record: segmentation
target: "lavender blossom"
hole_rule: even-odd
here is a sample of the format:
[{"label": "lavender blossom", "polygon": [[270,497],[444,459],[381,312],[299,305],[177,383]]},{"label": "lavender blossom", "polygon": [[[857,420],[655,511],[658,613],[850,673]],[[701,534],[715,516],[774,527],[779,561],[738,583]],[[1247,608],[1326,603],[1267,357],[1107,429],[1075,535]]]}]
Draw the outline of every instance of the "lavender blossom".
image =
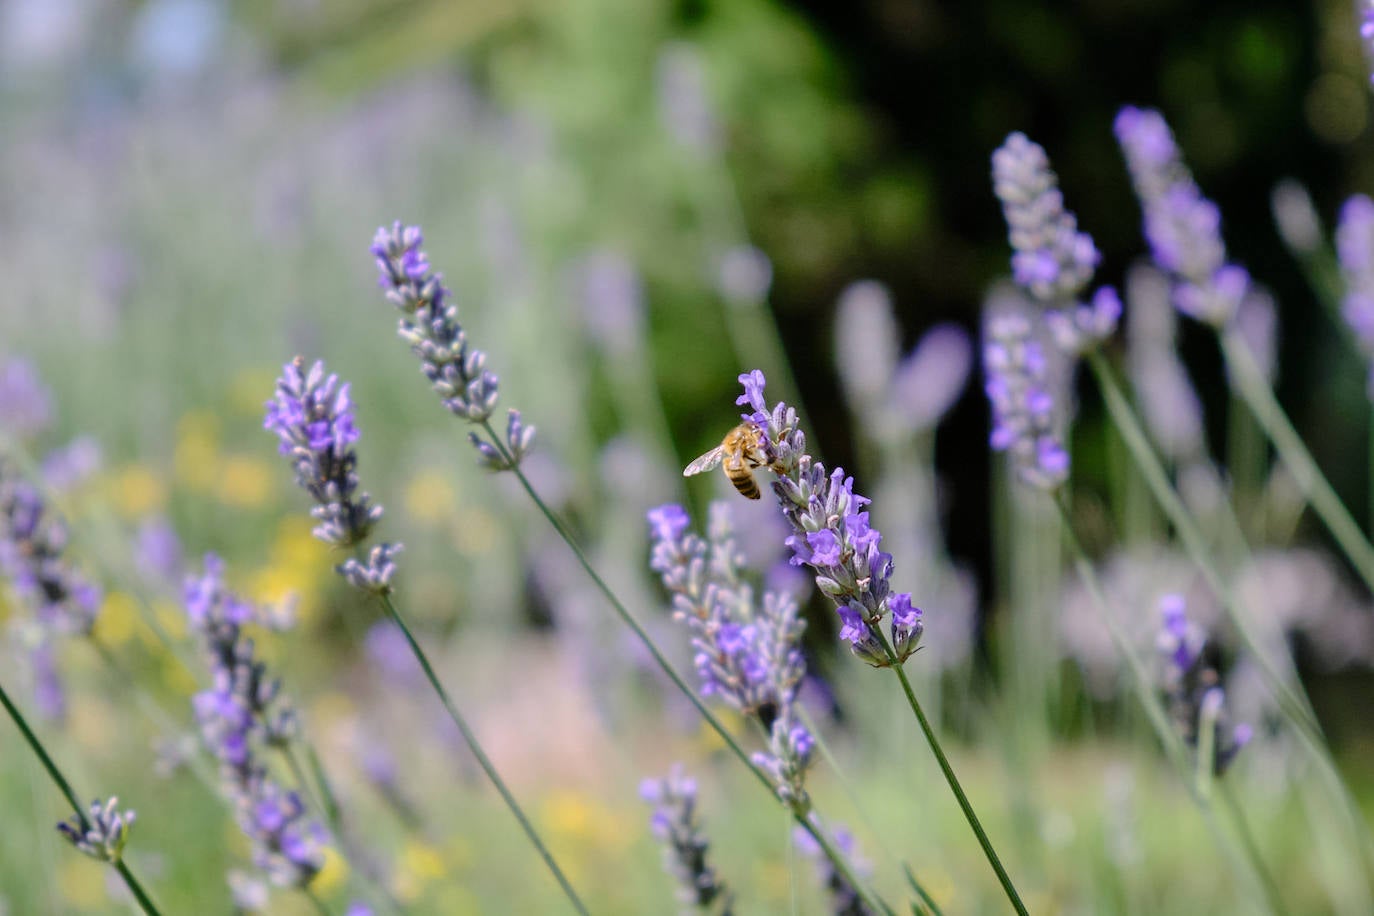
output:
[{"label": "lavender blossom", "polygon": [[689,43],[679,42],[666,46],[660,53],[656,68],[657,91],[661,118],[673,137],[685,148],[697,154],[706,155],[715,151],[720,143],[720,128],[709,97],[705,68],[699,54]]},{"label": "lavender blossom", "polygon": [[131,810],[121,811],[117,809],[118,799],[112,796],[107,802],[93,801],[87,815],[75,814],[72,818],[57,825],[57,829],[76,849],[90,857],[102,861],[113,863],[120,861],[128,836],[129,831],[136,819],[136,813]]},{"label": "lavender blossom", "polygon": [[842,292],[837,307],[835,342],[835,360],[846,396],[856,411],[869,410],[886,397],[899,356],[900,331],[895,320],[890,292],[884,285],[875,281],[866,280],[849,284]]},{"label": "lavender blossom", "polygon": [[68,536],[66,525],[34,486],[23,480],[11,465],[0,462],[0,570],[10,579],[19,598],[33,609],[36,619],[45,628],[55,632],[89,635],[94,627],[101,598],[100,591],[75,569],[66,555]]},{"label": "lavender blossom", "polygon": [[48,486],[58,492],[70,491],[93,477],[101,467],[103,456],[98,442],[92,436],[79,436],[64,446],[54,450],[43,458],[41,470],[43,479]]},{"label": "lavender blossom", "polygon": [[1225,694],[1216,671],[1204,657],[1205,635],[1199,627],[1187,618],[1185,598],[1171,593],[1160,600],[1162,624],[1157,643],[1163,669],[1162,686],[1169,712],[1186,744],[1197,750],[1204,730],[1212,732],[1213,759],[1211,766],[1215,775],[1222,775],[1243,746],[1251,740],[1254,733],[1248,724],[1240,724],[1229,729],[1224,709]]},{"label": "lavender blossom", "polygon": [[1146,427],[1164,454],[1175,461],[1193,461],[1205,452],[1204,426],[1201,402],[1175,347],[1176,315],[1170,304],[1170,287],[1168,277],[1152,266],[1141,263],[1128,272],[1125,288],[1129,309],[1128,334],[1128,369]]},{"label": "lavender blossom", "polygon": [[696,783],[684,775],[680,766],[674,766],[668,777],[661,779],[646,779],[640,786],[640,796],[655,807],[650,822],[653,833],[664,845],[664,868],[678,883],[677,897],[681,904],[683,913],[710,913],[716,916],[728,916],[733,910],[733,895],[707,862],[708,843],[696,815]]},{"label": "lavender blossom", "polygon": [[[869,525],[869,513],[861,510],[870,500],[853,492],[853,481],[840,467],[828,473],[824,465],[808,454],[796,412],[781,401],[770,409],[764,397],[765,377],[760,370],[738,376],[745,392],[736,402],[753,409],[742,417],[763,431],[766,465],[775,475],[773,491],[794,533],[785,542],[793,549],[792,565],[807,565],[814,571],[816,584],[835,604],[841,620],[840,637],[850,644],[852,653],[877,668],[903,662],[915,651],[923,629],[920,609],[912,605],[910,594],[890,592],[892,557],[878,548],[882,535]],[[890,612],[891,655],[879,628]]]},{"label": "lavender blossom", "polygon": [[1361,193],[1349,198],[1341,209],[1336,234],[1336,245],[1345,291],[1342,303],[1342,314],[1365,356],[1371,363],[1368,384],[1369,395],[1374,398],[1374,201]]},{"label": "lavender blossom", "polygon": [[[800,826],[793,829],[793,841],[796,848],[804,855],[812,860],[821,884],[829,896],[828,912],[837,916],[870,916],[874,913],[863,900],[859,892],[834,865],[814,837]],[[860,875],[866,875],[872,870],[868,863],[856,857],[856,844],[853,836],[847,830],[837,829],[833,835],[833,843],[840,853],[850,860],[854,872]]]},{"label": "lavender blossom", "polygon": [[296,715],[281,693],[280,681],[269,676],[265,665],[256,659],[254,642],[242,632],[246,625],[270,620],[269,614],[231,593],[224,584],[224,565],[216,556],[206,555],[204,575],[187,579],[184,598],[188,621],[202,643],[214,686],[193,696],[193,707],[204,743],[220,763],[222,789],[235,806],[239,826],[252,843],[254,864],[277,886],[304,888],[323,867],[322,828],[308,817],[299,795],[274,782],[261,755],[265,748],[286,749],[298,731]]},{"label": "lavender blossom", "polygon": [[1204,198],[1184,164],[1169,127],[1157,111],[1126,106],[1118,115],[1114,128],[1143,209],[1145,233],[1155,261],[1175,278],[1174,305],[1183,313],[1220,329],[1231,323],[1251,281],[1247,270],[1226,261],[1226,251],[1220,235],[1220,212],[1214,203]]},{"label": "lavender blossom", "polygon": [[1291,251],[1298,255],[1306,257],[1318,253],[1323,243],[1323,232],[1322,223],[1308,189],[1298,181],[1287,177],[1277,184],[1271,194],[1271,209],[1281,238]]},{"label": "lavender blossom", "polygon": [[[1359,35],[1365,46],[1365,52],[1367,59],[1374,59],[1374,3],[1366,1],[1361,12]],[[1371,83],[1374,83],[1374,67],[1371,67]]]},{"label": "lavender blossom", "polygon": [[1080,352],[1095,347],[1114,333],[1121,314],[1121,301],[1112,287],[1100,287],[1088,303],[1080,301],[1101,258],[1090,236],[1078,231],[1075,216],[1064,208],[1062,195],[1044,149],[1019,132],[1012,134],[992,156],[993,191],[1002,203],[1014,252],[1012,260],[1013,277],[1046,311],[1046,320],[1059,346],[1069,352]]},{"label": "lavender blossom", "polygon": [[623,254],[612,251],[600,251],[588,257],[580,269],[582,311],[587,332],[591,341],[604,349],[610,358],[623,359],[641,345],[644,332],[644,292],[641,280],[633,262]]},{"label": "lavender blossom", "polygon": [[[382,507],[371,505],[369,495],[358,488],[356,443],[361,436],[355,424],[348,383],[339,385],[337,375],[327,374],[323,362],[317,361],[306,374],[303,359],[299,356],[284,366],[273,400],[267,402],[264,427],[280,439],[279,452],[290,457],[298,483],[317,503],[311,514],[320,522],[312,532],[319,540],[337,547],[353,547],[364,541],[383,513]],[[365,562],[351,557],[337,569],[352,586],[378,594],[389,590],[395,567],[392,558],[401,545],[383,544],[373,548]]]},{"label": "lavender blossom", "polygon": [[1033,338],[1031,325],[1027,316],[1014,310],[989,313],[986,320],[984,350],[985,389],[993,410],[993,428],[989,441],[994,450],[1008,452],[1021,480],[1042,490],[1054,491],[1068,479],[1070,460],[1062,440],[1054,399],[1049,390],[1045,357],[1038,341]]},{"label": "lavender blossom", "polygon": [[[486,369],[486,354],[469,346],[449,291],[442,284],[442,275],[432,272],[426,253],[422,250],[423,236],[419,227],[402,225],[398,220],[390,229],[379,228],[370,249],[380,270],[379,284],[385,291],[385,297],[401,312],[397,334],[408,343],[422,364],[422,371],[445,406],[453,414],[473,424],[488,426],[498,400],[498,375]],[[518,465],[533,443],[534,427],[522,425],[517,411],[512,411],[505,446],[482,439],[476,432],[468,434],[483,464],[499,471]]]},{"label": "lavender blossom", "polygon": [[785,593],[765,591],[761,608],[756,602],[753,589],[744,578],[743,557],[737,549],[728,504],[718,502],[711,505],[707,539],[688,533],[690,518],[681,506],[668,504],[649,511],[652,547],[651,568],[660,574],[673,602],[673,617],[688,626],[703,696],[715,696],[745,715],[756,716],[770,735],[769,750],[753,755],[754,762],[769,775],[781,799],[795,810],[804,812],[810,805],[804,785],[814,746],[814,737],[801,725],[795,708],[799,686],[807,671],[799,642],[805,626],[796,601]]}]

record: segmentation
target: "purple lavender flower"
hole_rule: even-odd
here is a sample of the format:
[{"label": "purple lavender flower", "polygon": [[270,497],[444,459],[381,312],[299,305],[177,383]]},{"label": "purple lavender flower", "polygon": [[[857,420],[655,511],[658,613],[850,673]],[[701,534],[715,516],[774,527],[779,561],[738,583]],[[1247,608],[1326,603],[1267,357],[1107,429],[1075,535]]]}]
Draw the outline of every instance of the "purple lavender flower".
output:
[{"label": "purple lavender flower", "polygon": [[[866,904],[857,890],[834,865],[814,837],[800,826],[793,829],[793,845],[805,856],[813,861],[820,883],[830,897],[827,911],[838,916],[870,916],[873,912]],[[871,865],[856,856],[856,845],[853,835],[843,828],[838,828],[833,833],[832,842],[842,855],[848,858],[855,873],[866,876],[871,870]]]},{"label": "purple lavender flower", "polygon": [[1068,352],[1080,352],[1095,347],[1114,333],[1121,314],[1121,302],[1112,287],[1101,287],[1087,304],[1080,301],[1101,258],[1090,236],[1078,231],[1075,216],[1064,207],[1062,194],[1044,149],[1019,132],[1011,134],[992,157],[993,191],[1002,203],[1013,251],[1012,264],[1014,279],[1046,310],[1046,320],[1058,344]]},{"label": "purple lavender flower", "polygon": [[66,525],[34,486],[23,480],[12,466],[0,462],[0,569],[12,582],[19,598],[31,607],[38,622],[44,627],[56,632],[88,635],[92,632],[101,600],[100,591],[75,569],[66,555],[68,536]]},{"label": "purple lavender flower", "polygon": [[992,406],[993,422],[990,444],[994,450],[1009,452],[1019,477],[1026,483],[1047,491],[1055,490],[1068,479],[1070,460],[1062,441],[1054,398],[1049,390],[1045,357],[1038,341],[1033,338],[1031,325],[1027,315],[1011,310],[991,312],[986,318],[984,349],[985,390]]},{"label": "purple lavender flower", "polygon": [[895,320],[890,292],[883,284],[870,280],[850,283],[841,293],[837,308],[835,335],[835,361],[846,396],[856,411],[872,411],[887,395],[899,356],[900,331]]},{"label": "purple lavender flower", "polygon": [[72,490],[94,476],[101,466],[103,457],[98,443],[92,436],[79,436],[64,446],[54,450],[45,456],[42,462],[42,478],[51,489],[61,492]]},{"label": "purple lavender flower", "polygon": [[733,907],[732,894],[707,862],[709,843],[702,831],[696,812],[697,791],[695,781],[685,776],[680,766],[675,765],[667,778],[643,780],[640,787],[640,796],[654,807],[650,822],[653,833],[664,845],[664,868],[678,883],[677,897],[685,913],[711,913],[717,916],[729,916]]},{"label": "purple lavender flower", "polygon": [[633,262],[623,254],[611,251],[602,251],[589,256],[580,269],[582,290],[581,301],[586,328],[592,342],[605,349],[609,357],[622,359],[641,345],[644,331],[644,293],[641,280]]},{"label": "purple lavender flower", "polygon": [[[1366,58],[1374,57],[1374,3],[1366,2],[1361,12],[1361,17],[1359,31],[1360,36],[1365,45]],[[1374,83],[1374,70],[1371,70],[1371,83]]]},{"label": "purple lavender flower", "polygon": [[770,735],[769,751],[753,755],[754,762],[769,774],[783,802],[802,812],[810,805],[803,785],[815,740],[799,722],[796,707],[798,688],[807,670],[799,645],[804,626],[796,600],[784,593],[766,592],[759,607],[743,570],[743,557],[736,546],[729,504],[718,502],[711,505],[707,539],[688,532],[690,518],[682,507],[669,504],[649,511],[652,547],[651,568],[659,573],[672,598],[674,618],[688,626],[702,694],[716,697],[746,715],[756,716]]},{"label": "purple lavender flower", "polygon": [[1345,289],[1342,307],[1342,314],[1371,365],[1368,384],[1369,395],[1374,398],[1374,201],[1361,193],[1348,199],[1341,210],[1336,233],[1336,246]]},{"label": "purple lavender flower", "polygon": [[659,55],[656,70],[657,91],[661,118],[672,135],[684,148],[701,155],[710,154],[719,146],[719,125],[709,98],[705,69],[698,53],[689,43],[678,42],[666,46]]},{"label": "purple lavender flower", "polygon": [[135,561],[141,574],[153,582],[178,582],[183,574],[183,559],[181,542],[172,524],[165,518],[158,517],[144,520],[140,525],[135,538]]},{"label": "purple lavender flower", "polygon": [[[337,375],[327,374],[323,362],[317,361],[306,374],[303,359],[299,356],[284,366],[273,400],[267,402],[264,428],[278,435],[281,454],[290,456],[297,482],[317,503],[311,514],[320,522],[312,532],[320,540],[337,547],[353,547],[365,540],[384,510],[371,504],[369,495],[358,488],[356,443],[360,436],[354,418],[348,383],[339,385]],[[395,569],[393,558],[401,545],[384,544],[374,547],[365,562],[350,557],[337,569],[352,586],[375,593],[387,592]]]},{"label": "purple lavender flower", "polygon": [[1127,300],[1130,306],[1127,332],[1129,372],[1145,424],[1163,453],[1175,461],[1193,461],[1205,452],[1202,405],[1175,347],[1176,314],[1169,302],[1170,290],[1168,277],[1151,265],[1142,263],[1133,267],[1128,274],[1126,284]]},{"label": "purple lavender flower", "polygon": [[120,861],[128,836],[129,831],[136,819],[136,813],[131,810],[120,811],[117,807],[118,799],[112,796],[107,802],[93,801],[87,815],[75,814],[72,818],[57,825],[57,830],[79,851],[94,859],[112,863]]},{"label": "purple lavender flower", "polygon": [[1181,595],[1169,594],[1160,600],[1162,625],[1156,642],[1162,665],[1161,682],[1168,710],[1186,744],[1197,751],[1204,730],[1211,732],[1213,752],[1212,770],[1217,776],[1222,775],[1242,748],[1254,737],[1251,727],[1245,723],[1230,727],[1225,711],[1225,693],[1216,670],[1205,660],[1204,649],[1206,640],[1203,631],[1187,617],[1185,600]]},{"label": "purple lavender flower", "polygon": [[29,438],[41,432],[51,424],[53,417],[52,395],[50,390],[43,382],[33,364],[22,357],[5,360],[0,367],[0,429],[8,435],[24,438]]},{"label": "purple lavender flower", "polygon": [[245,625],[270,621],[271,615],[231,593],[224,583],[224,564],[215,555],[206,555],[203,576],[188,578],[183,599],[191,628],[201,639],[213,686],[193,696],[192,704],[204,743],[220,763],[222,789],[234,804],[239,825],[252,844],[254,862],[278,886],[304,888],[323,865],[323,829],[309,818],[298,794],[274,782],[261,756],[264,748],[286,749],[299,730],[295,713],[282,695],[280,681],[269,676],[265,665],[256,659],[254,641],[243,633]]},{"label": "purple lavender flower", "polygon": [[879,549],[881,534],[869,525],[869,514],[861,510],[870,500],[853,492],[853,481],[840,467],[829,473],[823,464],[809,456],[796,412],[781,401],[770,409],[764,397],[765,378],[759,369],[738,376],[745,390],[736,403],[753,409],[742,417],[763,431],[768,468],[775,474],[773,491],[793,532],[786,542],[793,551],[792,563],[812,568],[817,586],[834,602],[845,624],[841,633],[855,655],[877,668],[905,661],[916,649],[922,630],[918,609],[890,621],[891,657],[878,629],[899,595],[891,592],[892,557]]},{"label": "purple lavender flower", "polygon": [[1204,198],[1184,164],[1170,129],[1158,111],[1125,106],[1118,115],[1114,128],[1143,209],[1145,232],[1155,261],[1175,278],[1174,302],[1179,311],[1219,328],[1230,324],[1249,286],[1249,275],[1243,268],[1226,262],[1226,251],[1220,235],[1220,212],[1214,203]]},{"label": "purple lavender flower", "polygon": [[[418,226],[404,226],[397,220],[390,229],[379,228],[370,249],[380,270],[379,284],[385,291],[385,297],[401,312],[398,333],[422,362],[422,371],[445,406],[451,413],[471,423],[487,426],[497,403],[499,381],[496,374],[486,369],[486,354],[469,346],[449,291],[442,284],[442,275],[432,272],[426,253],[422,250],[423,236]],[[475,432],[468,434],[483,464],[499,471],[518,465],[532,445],[535,427],[523,425],[517,412],[512,410],[504,447],[484,440]]]},{"label": "purple lavender flower", "polygon": [[1306,257],[1317,253],[1323,244],[1323,232],[1322,223],[1308,189],[1298,181],[1288,178],[1280,181],[1271,194],[1271,208],[1278,231],[1285,244],[1296,254]]}]

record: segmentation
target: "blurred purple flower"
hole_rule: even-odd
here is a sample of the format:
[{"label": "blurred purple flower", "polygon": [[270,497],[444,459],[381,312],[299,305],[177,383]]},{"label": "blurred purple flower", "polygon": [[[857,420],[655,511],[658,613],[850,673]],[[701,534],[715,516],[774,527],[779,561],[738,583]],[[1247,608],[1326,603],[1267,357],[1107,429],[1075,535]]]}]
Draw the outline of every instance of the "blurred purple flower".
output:
[{"label": "blurred purple flower", "polygon": [[720,129],[709,97],[705,69],[698,51],[684,41],[665,45],[660,52],[656,68],[656,79],[660,116],[671,134],[684,148],[701,155],[713,154],[720,146]]},{"label": "blurred purple flower", "polygon": [[732,894],[707,861],[709,845],[696,814],[697,787],[695,781],[685,776],[681,766],[675,765],[667,778],[644,780],[640,786],[641,798],[653,806],[650,822],[651,830],[664,847],[663,860],[665,870],[677,881],[677,897],[682,904],[694,911],[709,912],[725,916],[732,912]]},{"label": "blurred purple flower", "polygon": [[589,256],[581,266],[581,300],[583,315],[592,343],[605,349],[611,357],[622,357],[643,346],[645,304],[642,283],[634,264],[625,256],[617,252],[603,251]]},{"label": "blurred purple flower", "polygon": [[896,368],[889,393],[890,408],[888,412],[892,425],[909,433],[920,432],[933,428],[958,400],[965,388],[972,365],[972,345],[967,331],[955,324],[938,324],[926,332],[909,355]]},{"label": "blurred purple flower", "polygon": [[992,311],[985,317],[984,366],[986,378],[985,389],[992,407],[994,426],[989,440],[993,450],[1009,452],[1020,480],[1048,492],[1061,486],[1068,478],[1070,460],[1063,443],[1055,401],[1047,382],[1047,365],[1039,342],[1033,338],[1030,318],[1016,311]]},{"label": "blurred purple flower", "polygon": [[0,433],[25,439],[46,430],[53,420],[53,401],[50,389],[43,383],[35,367],[29,360],[22,358],[10,358],[0,364]]},{"label": "blurred purple flower", "polygon": [[79,436],[66,445],[47,454],[42,461],[42,477],[48,486],[59,492],[72,490],[96,474],[102,465],[103,457],[99,443],[92,436]]},{"label": "blurred purple flower", "polygon": [[747,245],[738,245],[730,247],[722,254],[718,262],[716,283],[719,293],[727,303],[736,306],[754,305],[766,301],[773,281],[773,268],[768,256],[760,249]]}]

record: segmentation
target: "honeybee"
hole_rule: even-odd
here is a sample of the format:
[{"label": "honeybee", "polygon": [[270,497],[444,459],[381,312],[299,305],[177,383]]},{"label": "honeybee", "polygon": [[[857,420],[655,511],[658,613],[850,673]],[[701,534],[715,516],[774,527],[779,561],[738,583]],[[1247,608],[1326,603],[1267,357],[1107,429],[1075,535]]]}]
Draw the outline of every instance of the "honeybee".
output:
[{"label": "honeybee", "polygon": [[752,470],[768,463],[763,448],[763,431],[752,422],[743,422],[729,431],[718,446],[692,461],[683,471],[684,477],[700,474],[711,470],[723,463],[724,472],[731,483],[741,494],[750,499],[759,499],[761,494]]}]

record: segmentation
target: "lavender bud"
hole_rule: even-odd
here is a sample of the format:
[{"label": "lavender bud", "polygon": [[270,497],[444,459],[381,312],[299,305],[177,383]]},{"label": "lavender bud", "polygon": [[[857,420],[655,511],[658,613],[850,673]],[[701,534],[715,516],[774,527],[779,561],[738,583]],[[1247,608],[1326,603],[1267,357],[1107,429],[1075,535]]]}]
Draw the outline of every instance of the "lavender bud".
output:
[{"label": "lavender bud", "polygon": [[601,252],[589,257],[581,269],[582,301],[584,320],[592,342],[605,349],[610,358],[623,358],[641,345],[644,332],[644,293],[640,279],[633,263],[621,253]]},{"label": "lavender bud", "polygon": [[86,579],[73,567],[67,554],[68,531],[65,523],[36,488],[21,478],[13,465],[0,461],[0,569],[11,581],[18,598],[31,607],[38,624],[58,632],[88,635],[93,631],[101,600],[100,590]]},{"label": "lavender bud", "polygon": [[92,801],[88,814],[84,816],[77,814],[68,820],[58,824],[57,829],[75,848],[91,858],[113,863],[119,862],[128,839],[128,833],[137,816],[133,810],[121,811],[117,809],[118,799],[112,796],[107,802]]},{"label": "lavender bud", "polygon": [[349,584],[362,591],[378,595],[388,594],[391,590],[391,581],[396,569],[393,557],[403,549],[402,544],[382,543],[372,547],[364,563],[355,558],[349,558],[338,567],[338,571]]},{"label": "lavender bud", "polygon": [[1374,398],[1374,201],[1361,193],[1349,198],[1341,209],[1336,234],[1336,247],[1345,290],[1342,302],[1342,314],[1371,365],[1368,389],[1370,396]]}]

